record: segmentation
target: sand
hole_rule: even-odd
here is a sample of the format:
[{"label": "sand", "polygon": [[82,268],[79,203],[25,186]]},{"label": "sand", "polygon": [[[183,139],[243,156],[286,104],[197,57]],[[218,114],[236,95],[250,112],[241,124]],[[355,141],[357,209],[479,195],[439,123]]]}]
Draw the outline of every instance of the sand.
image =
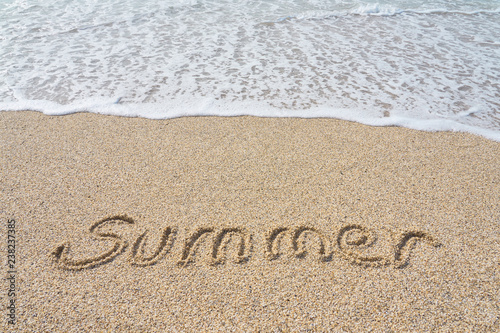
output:
[{"label": "sand", "polygon": [[[85,113],[54,117],[34,112],[0,112],[1,176],[1,204],[0,208],[3,273],[8,279],[8,222],[15,223],[15,297],[7,297],[10,280],[2,282],[0,332],[163,332],[236,331],[429,332],[491,332],[500,330],[500,143],[463,133],[431,133],[393,127],[378,128],[332,119],[269,119],[250,117],[195,117],[164,120],[113,117]],[[16,324],[8,324],[9,303],[14,298]]]}]

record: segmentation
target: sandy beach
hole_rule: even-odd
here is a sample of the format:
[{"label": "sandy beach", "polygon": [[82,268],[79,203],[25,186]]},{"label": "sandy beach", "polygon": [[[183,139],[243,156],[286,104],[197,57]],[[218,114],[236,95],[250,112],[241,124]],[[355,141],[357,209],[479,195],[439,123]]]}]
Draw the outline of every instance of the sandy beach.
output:
[{"label": "sandy beach", "polygon": [[[2,276],[0,332],[245,332],[252,331],[275,332],[500,332],[500,143],[466,133],[422,132],[396,127],[373,127],[331,119],[262,118],[250,117],[195,117],[161,120],[107,116],[85,113],[54,117],[35,112],[0,112],[0,162]],[[16,294],[8,297],[11,284]]]}]

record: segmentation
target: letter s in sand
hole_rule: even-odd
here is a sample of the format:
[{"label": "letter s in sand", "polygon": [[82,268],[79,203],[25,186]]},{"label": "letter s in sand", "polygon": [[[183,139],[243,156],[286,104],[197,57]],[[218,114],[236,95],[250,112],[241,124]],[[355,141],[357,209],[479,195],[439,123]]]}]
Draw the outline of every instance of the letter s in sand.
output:
[{"label": "letter s in sand", "polygon": [[134,224],[135,222],[129,217],[125,215],[118,215],[103,219],[92,225],[89,230],[91,234],[93,234],[95,239],[102,240],[111,240],[115,242],[112,248],[96,256],[89,258],[77,260],[73,260],[69,258],[69,253],[70,245],[68,241],[58,246],[51,254],[60,268],[68,270],[78,270],[95,267],[102,264],[109,262],[124,251],[128,244],[129,243],[116,233],[100,231],[103,226],[111,224],[115,224],[119,225],[124,224]]}]

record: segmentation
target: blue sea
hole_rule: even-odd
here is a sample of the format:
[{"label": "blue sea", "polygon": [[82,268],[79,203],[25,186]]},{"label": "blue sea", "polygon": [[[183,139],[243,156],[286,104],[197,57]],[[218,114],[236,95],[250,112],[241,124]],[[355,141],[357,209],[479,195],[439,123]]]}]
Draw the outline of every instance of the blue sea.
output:
[{"label": "blue sea", "polygon": [[500,0],[384,0],[80,0],[0,0],[0,111],[35,110],[51,115],[60,115],[83,111],[122,116],[133,116],[158,119],[198,115],[284,117],[328,117],[355,121],[376,126],[401,126],[423,130],[445,130],[466,131],[500,142]]}]

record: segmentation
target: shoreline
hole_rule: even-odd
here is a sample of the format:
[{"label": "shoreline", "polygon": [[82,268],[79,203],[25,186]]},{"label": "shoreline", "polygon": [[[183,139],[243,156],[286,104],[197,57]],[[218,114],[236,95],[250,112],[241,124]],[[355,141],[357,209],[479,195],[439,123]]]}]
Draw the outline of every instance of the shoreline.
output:
[{"label": "shoreline", "polygon": [[[157,120],[80,113],[63,116],[47,116],[37,112],[0,112],[2,161],[0,169],[2,200],[0,218],[5,226],[14,219],[16,228],[16,325],[9,324],[6,317],[0,321],[0,328],[22,331],[192,331],[269,330],[357,331],[366,329],[404,331],[494,331],[500,329],[500,298],[496,290],[500,282],[500,213],[498,202],[500,195],[500,144],[472,134],[453,132],[423,132],[400,127],[374,127],[346,121],[321,118],[193,117]],[[8,301],[4,298],[0,308],[7,314]],[[1,233],[5,245],[8,238],[6,226]]]},{"label": "shoreline", "polygon": [[[310,108],[307,115],[295,110],[288,110],[289,114],[285,116],[279,108],[267,106],[254,107],[243,103],[237,106],[240,111],[230,115],[223,105],[214,105],[210,103],[206,105],[201,101],[195,101],[187,100],[170,110],[168,116],[163,113],[164,105],[151,105],[146,108],[142,107],[133,108],[129,105],[119,105],[120,97],[117,101],[109,102],[98,105],[79,106],[77,109],[53,103],[49,103],[40,109],[29,101],[20,105],[7,103],[2,106],[7,107],[9,111],[0,111],[1,112],[39,112],[47,116],[64,116],[85,113],[107,116],[131,118],[141,118],[149,120],[169,120],[190,117],[245,117],[303,119],[331,119],[355,123],[375,127],[398,127],[427,132],[447,132],[472,134],[496,142],[500,142],[500,131],[466,124],[457,121],[458,118],[473,116],[474,112],[458,114],[454,117],[429,119],[413,118],[405,116],[391,115],[388,111],[383,118],[371,117],[361,117],[355,112],[347,117],[343,112],[327,107]],[[197,110],[186,112],[185,108]]]}]

